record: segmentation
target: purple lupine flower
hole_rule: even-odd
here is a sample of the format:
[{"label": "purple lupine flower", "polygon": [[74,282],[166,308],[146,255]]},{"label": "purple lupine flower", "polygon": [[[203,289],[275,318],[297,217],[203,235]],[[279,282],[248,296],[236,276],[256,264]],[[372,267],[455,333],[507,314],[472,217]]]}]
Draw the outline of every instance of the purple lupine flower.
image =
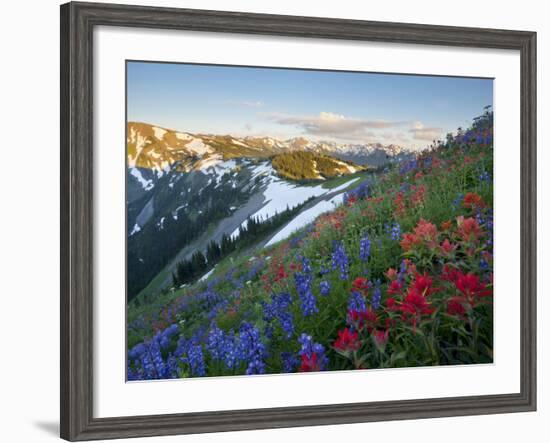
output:
[{"label": "purple lupine flower", "polygon": [[490,183],[491,179],[490,175],[486,170],[482,170],[482,171],[478,177],[480,181],[486,183]]},{"label": "purple lupine flower", "polygon": [[244,321],[239,328],[239,336],[238,345],[236,351],[236,356],[238,360],[243,362],[248,365],[246,372],[248,375],[253,374],[260,374],[265,372],[265,365],[263,361],[266,356],[266,352],[265,345],[262,343],[259,329]]},{"label": "purple lupine flower", "polygon": [[303,361],[304,359],[311,360],[314,353],[317,355],[317,363],[319,370],[324,370],[328,364],[328,359],[325,354],[325,350],[322,345],[313,341],[312,336],[304,333],[302,333],[298,340],[301,346],[299,353]]},{"label": "purple lupine flower", "polygon": [[335,242],[333,251],[332,256],[332,270],[339,269],[340,273],[340,279],[344,281],[348,279],[349,261],[344,247],[341,242]]},{"label": "purple lupine flower", "polygon": [[348,299],[348,311],[366,312],[367,309],[365,299],[363,295],[360,292],[356,291],[352,291],[351,294]]},{"label": "purple lupine flower", "polygon": [[279,294],[272,294],[272,299],[271,303],[262,302],[264,313],[264,320],[269,323],[276,319],[277,319],[286,335],[287,338],[290,338],[294,332],[294,327],[291,314],[289,311],[292,301],[290,293],[281,293]]},{"label": "purple lupine flower", "polygon": [[405,175],[418,167],[418,161],[415,159],[411,159],[413,160],[406,161],[402,163],[401,164],[400,171],[398,172],[402,175]]},{"label": "purple lupine flower", "polygon": [[295,286],[296,290],[300,299],[301,304],[301,308],[303,316],[308,316],[318,312],[318,309],[316,305],[316,298],[311,289],[312,276],[310,274],[300,273],[294,273]]},{"label": "purple lupine flower", "polygon": [[369,189],[367,179],[360,184],[360,185],[353,189],[344,193],[343,201],[345,205],[349,204],[350,202],[366,198],[369,194]]},{"label": "purple lupine flower", "polygon": [[298,272],[294,274],[295,286],[298,295],[301,303],[302,316],[309,316],[319,311],[316,305],[316,298],[311,289],[311,284],[313,279],[312,272],[312,268],[308,259],[302,256],[301,258],[302,264],[302,272]]},{"label": "purple lupine flower", "polygon": [[385,230],[390,236],[392,240],[397,241],[401,238],[401,228],[399,223],[395,221],[395,222],[385,224]]},{"label": "purple lupine flower", "polygon": [[[156,379],[173,378],[177,377],[177,364],[174,364],[174,360],[171,353],[166,361],[164,359],[161,351],[162,343],[169,343],[169,337],[173,336],[177,332],[177,328],[170,327],[165,330],[156,334],[151,340],[144,342],[138,344],[131,349],[128,354],[129,371],[128,372],[129,380],[142,379]],[[133,363],[133,370],[131,366]]]},{"label": "purple lupine flower", "polygon": [[161,332],[157,334],[157,339],[159,342],[161,348],[164,349],[168,348],[171,342],[172,337],[174,337],[179,331],[178,325],[176,324],[172,324]]},{"label": "purple lupine flower", "polygon": [[309,259],[308,260],[305,256],[301,256],[302,266],[302,272],[306,273],[307,274],[311,274],[312,272],[312,268]]},{"label": "purple lupine flower", "polygon": [[213,323],[207,337],[206,344],[206,349],[215,360],[221,360],[225,352],[225,335],[223,331],[214,323]]},{"label": "purple lupine flower", "polygon": [[186,361],[190,368],[191,374],[194,376],[205,376],[206,372],[202,346],[199,344],[192,344],[189,348]]},{"label": "purple lupine flower", "polygon": [[233,330],[231,331],[225,336],[224,347],[224,353],[222,359],[228,369],[233,369],[237,361],[237,355],[236,348],[237,346]]},{"label": "purple lupine flower", "polygon": [[381,288],[381,283],[379,279],[377,279],[375,283],[375,288],[372,296],[371,305],[373,309],[377,309],[380,307],[381,295],[382,295]]},{"label": "purple lupine flower", "polygon": [[370,239],[367,233],[365,233],[365,234],[360,240],[359,249],[359,256],[362,261],[367,261],[370,255],[371,243]]},{"label": "purple lupine flower", "polygon": [[454,209],[456,209],[460,207],[462,203],[464,196],[463,194],[458,194],[454,201],[453,199],[452,205]]},{"label": "purple lupine flower", "polygon": [[331,287],[329,281],[325,280],[324,280],[319,283],[320,290],[320,294],[323,296],[325,296],[329,295]]},{"label": "purple lupine flower", "polygon": [[299,362],[298,358],[293,354],[289,352],[282,352],[281,355],[281,360],[283,364],[282,371],[284,373],[288,373],[295,372],[296,369]]}]

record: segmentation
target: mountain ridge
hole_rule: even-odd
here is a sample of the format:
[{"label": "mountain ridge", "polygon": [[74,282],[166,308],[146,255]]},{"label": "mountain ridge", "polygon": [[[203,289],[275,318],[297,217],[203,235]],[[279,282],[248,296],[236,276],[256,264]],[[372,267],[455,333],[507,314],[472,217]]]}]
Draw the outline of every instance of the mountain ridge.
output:
[{"label": "mountain ridge", "polygon": [[239,137],[228,135],[196,134],[180,131],[142,122],[128,122],[127,133],[127,159],[129,168],[137,167],[151,169],[160,174],[175,165],[182,172],[206,169],[227,160],[235,158],[267,158],[286,153],[300,151],[312,152],[321,155],[334,157],[341,161],[364,165],[379,166],[415,155],[413,151],[397,145],[384,145],[380,143],[362,144],[342,144],[323,141],[315,142],[300,136],[283,141],[273,137]]}]

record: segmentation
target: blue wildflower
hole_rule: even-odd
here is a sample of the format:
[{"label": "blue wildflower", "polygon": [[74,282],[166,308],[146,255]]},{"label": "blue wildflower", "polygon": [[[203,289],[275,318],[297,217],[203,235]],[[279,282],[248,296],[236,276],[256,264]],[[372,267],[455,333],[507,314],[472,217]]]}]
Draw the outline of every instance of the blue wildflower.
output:
[{"label": "blue wildflower", "polygon": [[239,329],[239,336],[238,345],[236,349],[236,358],[240,361],[244,362],[247,366],[246,374],[260,374],[265,372],[265,365],[263,361],[266,356],[266,352],[265,345],[262,343],[259,329],[246,322],[243,321]]},{"label": "blue wildflower", "polygon": [[[302,362],[307,362],[308,366],[311,365],[308,370],[325,370],[328,363],[328,359],[325,354],[325,349],[321,344],[313,342],[312,336],[302,333],[298,340],[301,346],[299,354],[302,358]],[[316,355],[316,359],[313,358],[314,353]]]},{"label": "blue wildflower", "polygon": [[348,279],[349,261],[344,247],[341,242],[335,242],[334,246],[334,250],[332,254],[332,270],[339,269],[340,273],[340,279],[344,281]]},{"label": "blue wildflower", "polygon": [[318,309],[316,305],[316,299],[311,289],[312,277],[310,274],[300,273],[294,273],[295,287],[301,302],[301,308],[303,316],[308,316],[318,312]]},{"label": "blue wildflower", "polygon": [[282,293],[278,294],[273,294],[271,303],[262,302],[264,313],[264,320],[269,323],[276,319],[277,319],[287,338],[290,338],[294,332],[294,328],[292,316],[289,310],[292,302],[291,295],[288,293]]},{"label": "blue wildflower", "polygon": [[282,372],[285,373],[290,373],[295,371],[297,366],[299,362],[298,358],[293,354],[289,352],[282,352],[281,354],[282,368]]},{"label": "blue wildflower", "polygon": [[454,209],[456,209],[461,206],[464,196],[463,194],[458,194],[454,201],[453,199],[452,205]]},{"label": "blue wildflower", "polygon": [[331,287],[329,282],[325,280],[324,280],[319,283],[320,290],[320,294],[323,296],[325,296],[329,295]]},{"label": "blue wildflower", "polygon": [[362,261],[367,261],[370,255],[371,243],[371,242],[367,233],[360,239],[360,241],[359,248],[360,246],[359,256]]},{"label": "blue wildflower", "polygon": [[411,159],[413,160],[406,161],[402,163],[400,169],[399,173],[402,175],[405,175],[418,167],[418,161],[415,159]]},{"label": "blue wildflower", "polygon": [[482,170],[482,171],[479,176],[479,180],[482,182],[486,183],[490,183],[491,179],[491,177],[489,173],[485,170]]},{"label": "blue wildflower", "polygon": [[348,311],[350,311],[365,312],[367,309],[365,299],[363,295],[360,292],[356,291],[352,291],[351,294],[348,299]]},{"label": "blue wildflower", "polygon": [[397,241],[401,238],[401,228],[399,223],[397,222],[393,222],[391,223],[386,223],[385,226],[385,230],[390,236],[392,240]]},{"label": "blue wildflower", "polygon": [[197,376],[205,376],[206,372],[203,353],[202,346],[199,344],[192,344],[189,348],[186,361],[189,365],[190,369],[192,375]]},{"label": "blue wildflower", "polygon": [[381,289],[381,283],[379,279],[377,279],[375,283],[375,288],[372,296],[371,305],[373,309],[377,309],[380,307],[380,303],[382,294]]}]

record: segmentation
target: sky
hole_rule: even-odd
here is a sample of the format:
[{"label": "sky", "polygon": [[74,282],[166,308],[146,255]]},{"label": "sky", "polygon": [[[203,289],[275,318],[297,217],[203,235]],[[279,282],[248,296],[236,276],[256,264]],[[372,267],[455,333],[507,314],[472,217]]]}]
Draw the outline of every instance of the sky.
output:
[{"label": "sky", "polygon": [[484,106],[493,104],[493,81],[489,79],[310,70],[186,64],[182,63],[129,62],[127,64],[127,113],[128,121],[149,123],[169,129],[192,133],[242,136],[269,136],[281,139],[304,137],[311,140],[344,143],[371,143],[394,144],[420,149],[460,127],[467,127],[475,116],[482,114]]}]

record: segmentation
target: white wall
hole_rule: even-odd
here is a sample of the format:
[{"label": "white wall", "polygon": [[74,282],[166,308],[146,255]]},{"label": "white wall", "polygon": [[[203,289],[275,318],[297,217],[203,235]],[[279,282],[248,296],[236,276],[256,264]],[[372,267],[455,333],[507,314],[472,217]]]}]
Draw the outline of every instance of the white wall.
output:
[{"label": "white wall", "polygon": [[[59,108],[58,97],[59,33],[58,2],[51,0],[27,0],[3,3],[1,27],[0,114],[2,171],[0,175],[0,195],[2,203],[0,222],[0,399],[2,421],[0,439],[11,442],[31,442],[54,441],[58,432],[58,288],[58,230],[58,174]],[[543,81],[550,62],[550,16],[541,0],[524,0],[520,2],[464,0],[451,7],[450,2],[422,0],[400,0],[378,3],[353,0],[315,1],[192,0],[188,1],[164,0],[155,4],[166,6],[408,22],[532,30],[538,31],[539,212],[539,409],[537,413],[395,422],[179,437],[154,438],[147,441],[220,442],[336,441],[346,439],[361,441],[456,442],[489,440],[507,442],[528,440],[541,442],[545,437],[538,437],[550,419],[550,394],[546,377],[550,364],[550,351],[546,342],[550,328],[542,321],[550,306],[545,296],[550,286],[544,279],[545,269],[550,263],[550,230],[544,233],[541,227],[548,224],[550,200],[546,196],[550,178],[544,168],[550,166],[548,123],[550,101],[548,84]],[[153,4],[153,1],[124,1],[118,3]]]}]

